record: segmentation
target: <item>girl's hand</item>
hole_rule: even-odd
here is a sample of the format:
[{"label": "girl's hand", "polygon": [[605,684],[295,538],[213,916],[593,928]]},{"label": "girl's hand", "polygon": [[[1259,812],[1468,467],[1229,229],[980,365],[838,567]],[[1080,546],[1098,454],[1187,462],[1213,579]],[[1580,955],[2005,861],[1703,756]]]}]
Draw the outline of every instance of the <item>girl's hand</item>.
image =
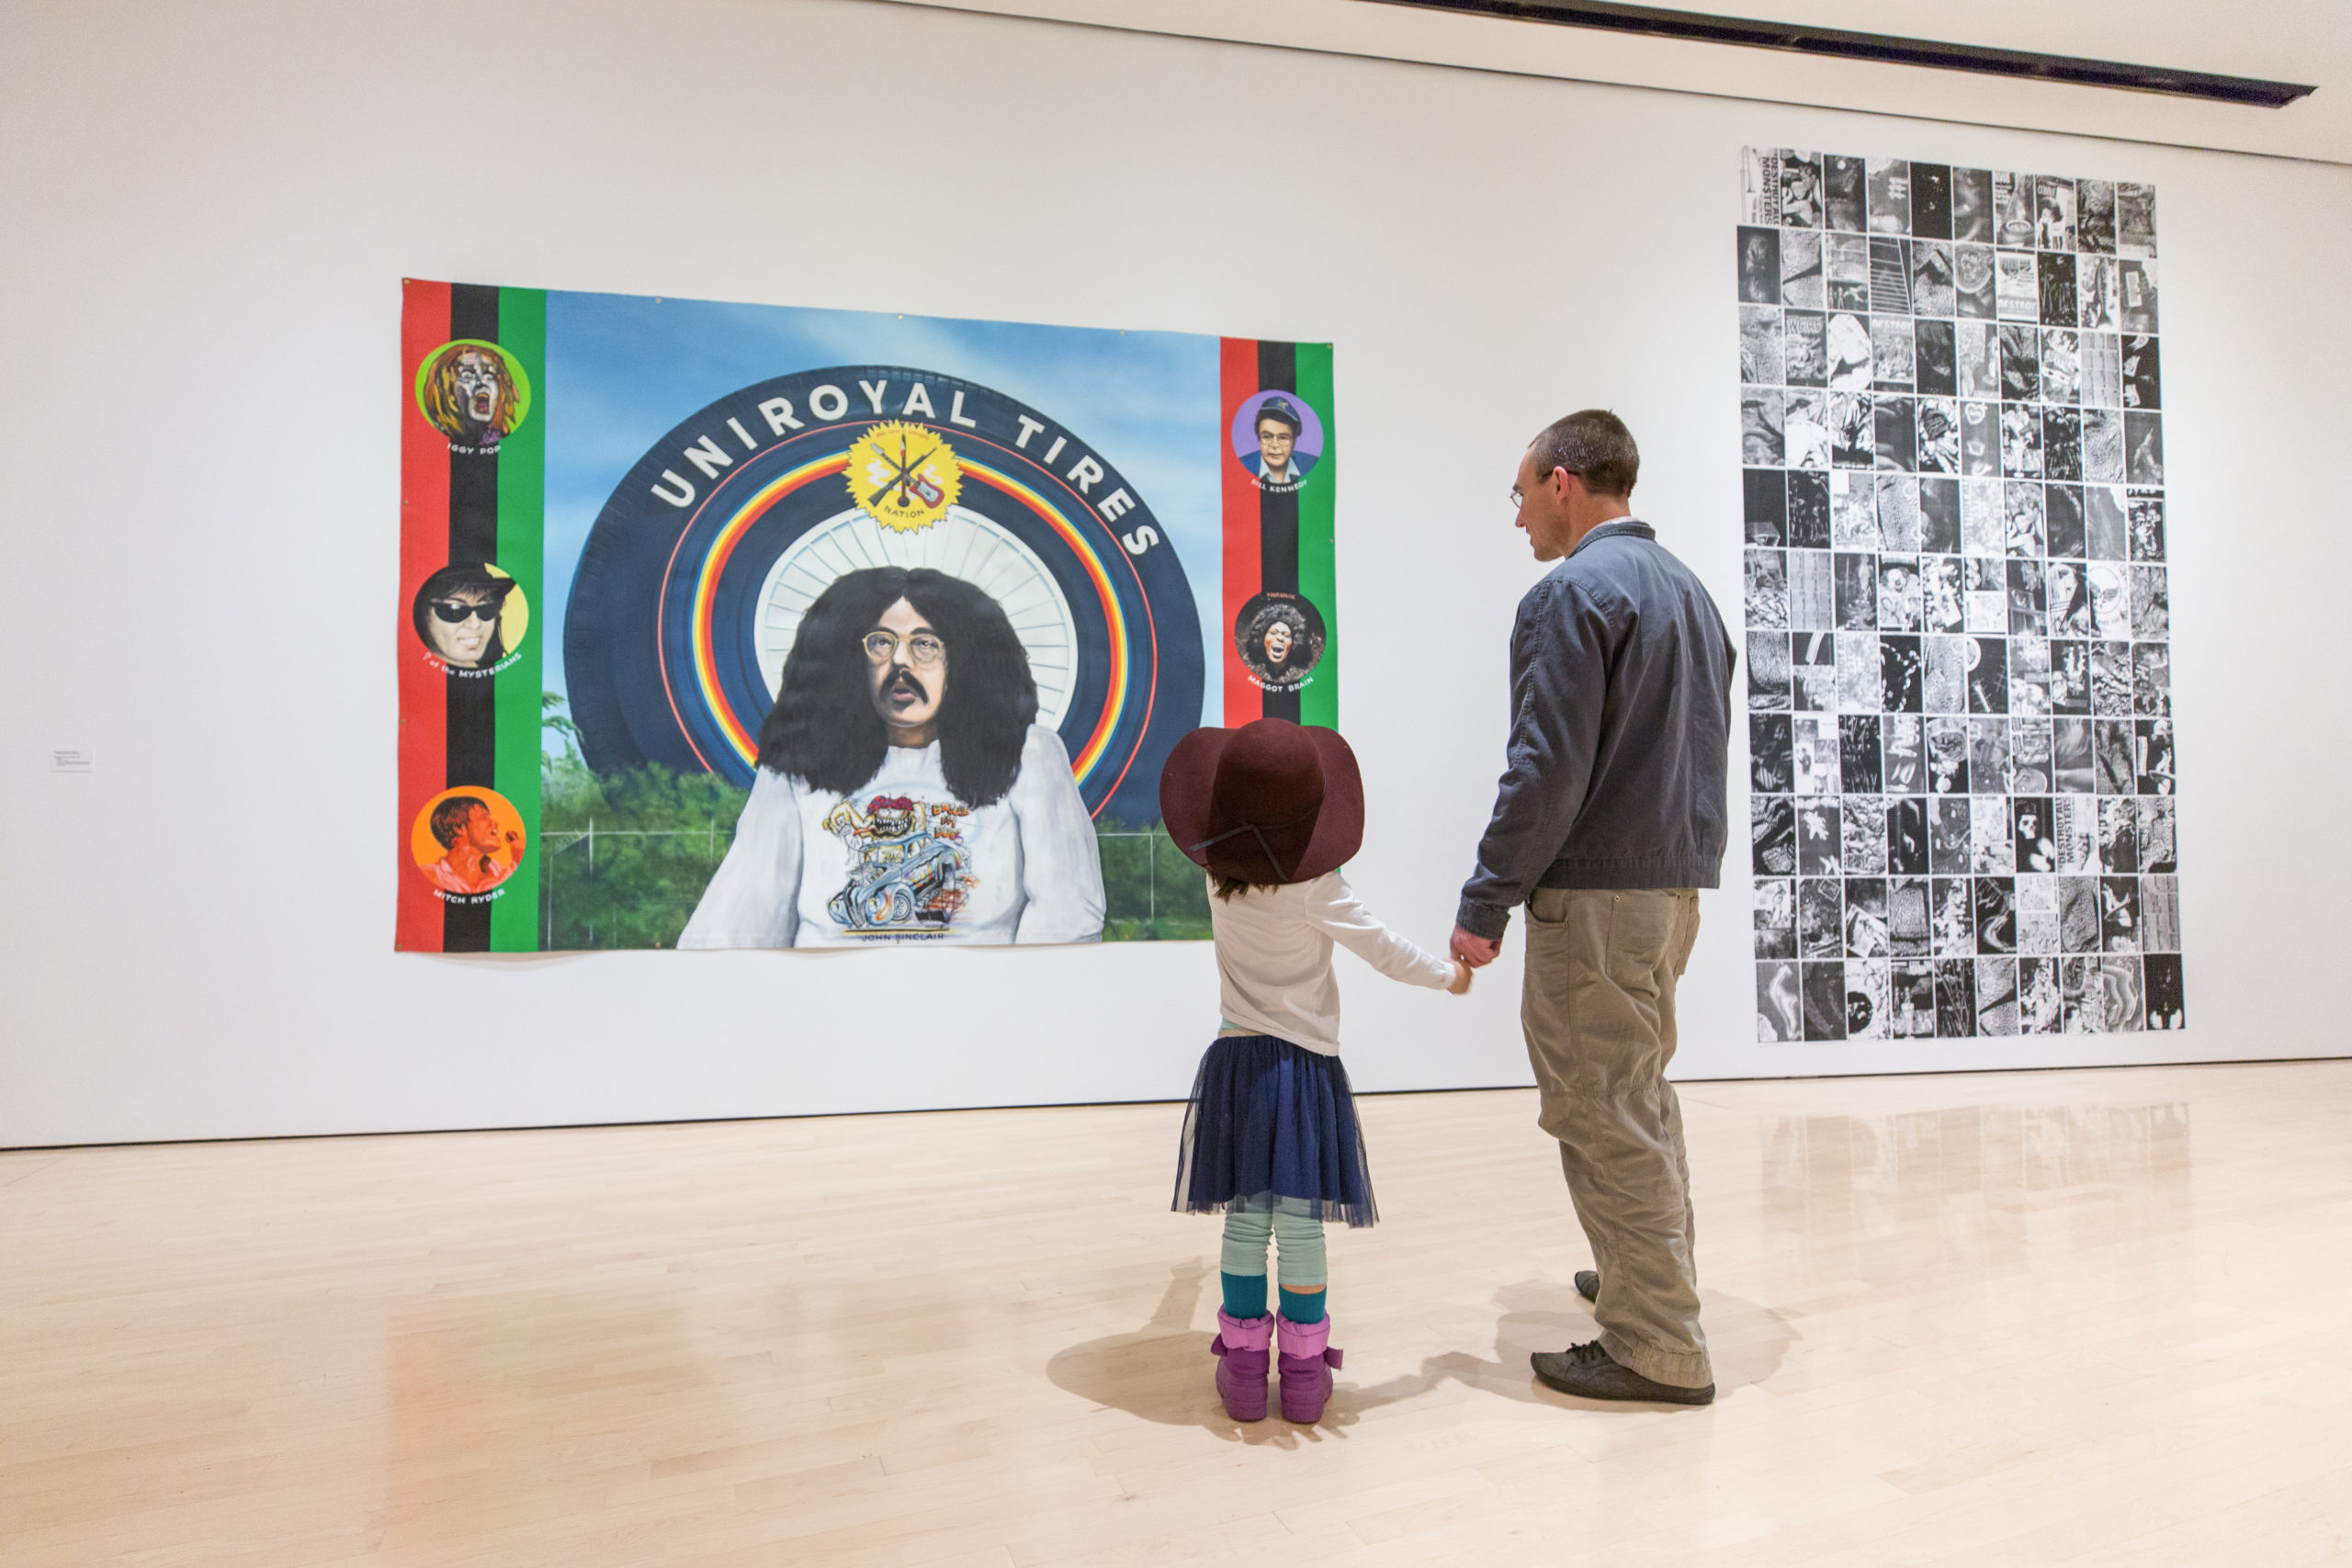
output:
[{"label": "girl's hand", "polygon": [[1446,987],[1449,993],[1457,996],[1465,995],[1470,990],[1474,973],[1467,964],[1457,960],[1453,964],[1453,978]]}]

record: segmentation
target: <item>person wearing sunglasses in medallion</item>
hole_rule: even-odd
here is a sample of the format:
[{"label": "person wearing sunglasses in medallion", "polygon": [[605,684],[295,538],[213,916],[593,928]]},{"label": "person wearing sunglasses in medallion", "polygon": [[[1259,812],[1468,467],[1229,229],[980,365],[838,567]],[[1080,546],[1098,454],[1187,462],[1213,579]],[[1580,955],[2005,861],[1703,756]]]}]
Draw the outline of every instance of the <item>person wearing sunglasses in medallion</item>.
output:
[{"label": "person wearing sunglasses in medallion", "polygon": [[413,617],[416,631],[428,649],[453,671],[468,671],[493,670],[507,654],[501,626],[507,598],[517,585],[512,578],[497,575],[481,564],[447,566],[428,578],[414,601]]}]

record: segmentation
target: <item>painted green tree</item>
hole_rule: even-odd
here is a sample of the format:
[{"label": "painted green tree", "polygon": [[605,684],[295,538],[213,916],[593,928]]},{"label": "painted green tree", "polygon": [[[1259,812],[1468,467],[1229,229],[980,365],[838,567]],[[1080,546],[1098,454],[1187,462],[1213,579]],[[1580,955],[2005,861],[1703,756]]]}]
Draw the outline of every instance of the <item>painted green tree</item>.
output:
[{"label": "painted green tree", "polygon": [[726,850],[749,793],[714,775],[679,773],[655,764],[598,775],[573,753],[543,759],[541,846],[541,939],[545,950],[673,947]]},{"label": "painted green tree", "polygon": [[1136,828],[1099,820],[1097,827],[1106,898],[1105,941],[1207,940],[1211,934],[1206,886],[1203,872],[1188,860],[1157,823]]}]

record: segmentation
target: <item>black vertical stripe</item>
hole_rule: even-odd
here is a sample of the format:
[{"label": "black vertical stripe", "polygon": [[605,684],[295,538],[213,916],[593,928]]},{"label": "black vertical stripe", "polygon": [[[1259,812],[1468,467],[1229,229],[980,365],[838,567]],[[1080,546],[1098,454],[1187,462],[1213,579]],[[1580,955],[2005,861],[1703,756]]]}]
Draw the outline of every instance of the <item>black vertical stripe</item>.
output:
[{"label": "black vertical stripe", "polygon": [[[453,563],[467,561],[493,562],[496,558],[498,525],[497,499],[498,458],[494,452],[451,453],[450,514],[450,558]],[[459,285],[452,287],[451,326],[453,337],[496,343],[499,327],[499,292],[495,288]]]},{"label": "black vertical stripe", "polygon": [[[445,676],[447,687],[447,787],[494,785],[495,747],[494,677],[470,678]],[[475,904],[444,901],[444,952],[486,952],[490,950],[491,908],[488,902]]]},{"label": "black vertical stripe", "polygon": [[1295,491],[1280,492],[1261,491],[1260,503],[1261,586],[1264,590],[1295,593],[1299,586],[1299,511]]},{"label": "black vertical stripe", "polygon": [[1259,361],[1261,389],[1276,389],[1296,393],[1295,346],[1293,343],[1261,340],[1259,346]]},{"label": "black vertical stripe", "polygon": [[[1261,589],[1295,593],[1299,587],[1299,516],[1296,492],[1260,491]],[[1295,347],[1292,343],[1261,341],[1259,345],[1259,374],[1261,388],[1296,394]],[[1298,692],[1263,692],[1264,716],[1298,722],[1302,706]]]},{"label": "black vertical stripe", "polygon": [[467,785],[495,786],[495,676],[447,675],[447,747],[446,788]]},{"label": "black vertical stripe", "polygon": [[[447,675],[446,787],[494,786],[496,762],[495,677],[470,678]],[[449,562],[495,562],[498,524],[498,459],[495,451],[450,453]],[[451,289],[451,336],[496,343],[499,330],[499,290],[492,287],[456,285]],[[488,952],[491,933],[491,905],[445,902],[443,944],[445,952]]]},{"label": "black vertical stripe", "polygon": [[443,953],[486,953],[491,951],[491,905],[488,901],[474,903],[444,901]]}]

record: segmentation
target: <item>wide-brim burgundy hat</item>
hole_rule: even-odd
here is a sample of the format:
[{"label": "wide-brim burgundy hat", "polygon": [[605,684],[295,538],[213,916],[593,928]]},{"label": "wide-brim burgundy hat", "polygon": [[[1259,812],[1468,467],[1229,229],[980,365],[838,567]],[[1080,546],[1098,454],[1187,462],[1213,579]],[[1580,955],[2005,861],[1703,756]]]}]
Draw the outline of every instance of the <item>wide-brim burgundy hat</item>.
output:
[{"label": "wide-brim burgundy hat", "polygon": [[1213,874],[1260,884],[1287,885],[1312,880],[1346,863],[1362,845],[1364,807],[1361,771],[1350,746],[1335,730],[1266,717],[1235,728],[1199,728],[1180,739],[1169,757],[1160,783],[1161,815],[1167,830],[1184,854]]}]

